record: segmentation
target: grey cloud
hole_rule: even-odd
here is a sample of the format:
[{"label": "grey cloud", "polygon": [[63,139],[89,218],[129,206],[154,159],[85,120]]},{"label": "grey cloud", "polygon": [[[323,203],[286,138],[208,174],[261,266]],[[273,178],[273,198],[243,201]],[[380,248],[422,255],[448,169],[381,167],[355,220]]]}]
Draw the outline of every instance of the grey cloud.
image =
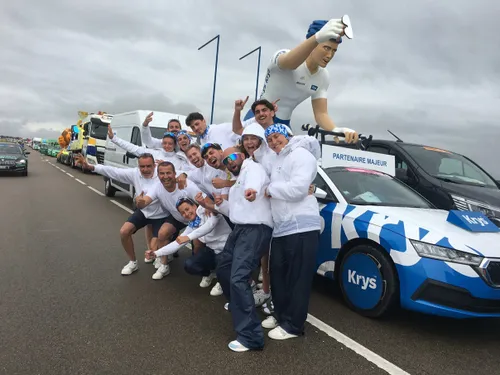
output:
[{"label": "grey cloud", "polygon": [[[495,148],[491,140],[500,138],[500,80],[498,18],[500,3],[483,0],[472,2],[464,0],[407,2],[395,1],[375,2],[368,0],[332,4],[321,0],[304,2],[286,0],[243,2],[177,2],[173,8],[170,2],[156,1],[117,4],[112,1],[49,0],[42,2],[31,0],[18,0],[0,5],[0,95],[0,125],[25,134],[27,123],[46,123],[48,127],[75,122],[77,110],[105,110],[112,113],[140,108],[185,113],[198,108],[208,118],[210,114],[215,44],[200,52],[196,49],[217,34],[222,35],[214,122],[225,122],[231,119],[234,99],[254,94],[256,55],[240,62],[237,58],[262,45],[260,88],[263,83],[266,65],[272,53],[281,48],[290,48],[303,40],[310,21],[349,14],[354,25],[355,39],[342,44],[330,68],[329,111],[337,124],[389,138],[386,129],[392,129],[403,138],[447,148],[469,155],[492,170],[500,170],[492,160]],[[310,104],[307,100],[294,113],[293,122],[298,124],[313,120]],[[463,138],[460,129],[480,129]]]}]

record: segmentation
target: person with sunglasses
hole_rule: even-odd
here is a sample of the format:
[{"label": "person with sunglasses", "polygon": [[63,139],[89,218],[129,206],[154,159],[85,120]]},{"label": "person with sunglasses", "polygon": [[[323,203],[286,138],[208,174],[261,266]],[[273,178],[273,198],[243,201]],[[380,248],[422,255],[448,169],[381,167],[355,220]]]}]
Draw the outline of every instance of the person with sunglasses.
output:
[{"label": "person with sunglasses", "polygon": [[[176,206],[178,211],[188,223],[186,230],[171,243],[155,251],[151,250],[146,252],[146,258],[151,259],[162,256],[167,256],[176,252],[183,246],[190,241],[198,240],[203,244],[201,248],[189,258],[185,262],[184,267],[186,272],[192,275],[198,275],[204,277],[210,277],[214,272],[216,265],[230,233],[231,229],[220,214],[207,215],[206,210],[191,199],[183,197],[177,201]],[[215,285],[210,294],[213,295],[221,295],[212,293],[216,287]]]},{"label": "person with sunglasses", "polygon": [[[160,229],[169,215],[163,208],[157,199],[145,208],[137,208],[122,226],[120,230],[120,236],[122,245],[130,260],[121,271],[121,275],[130,275],[139,269],[138,262],[135,255],[134,243],[132,236],[141,228],[150,226],[152,231],[151,237],[151,241],[148,241],[148,249],[157,249],[157,242]],[[138,167],[134,168],[120,168],[103,165],[89,165],[86,160],[82,155],[76,155],[77,163],[87,170],[93,171],[99,174],[120,182],[134,186],[136,195],[156,189],[160,184],[155,168],[155,161],[153,155],[149,153],[144,153],[138,157]],[[146,258],[144,262],[149,263],[153,262]]]},{"label": "person with sunglasses", "polygon": [[108,136],[111,141],[112,142],[121,148],[137,156],[139,156],[144,153],[151,153],[157,161],[166,161],[170,162],[179,170],[186,170],[190,168],[189,163],[183,158],[178,155],[175,150],[177,142],[177,138],[175,134],[171,132],[165,132],[162,141],[162,149],[152,149],[135,145],[120,138],[114,134],[110,125],[108,127]]},{"label": "person with sunglasses", "polygon": [[313,155],[310,151],[299,144],[290,142],[290,136],[285,126],[281,124],[274,124],[266,129],[265,136],[270,149],[277,155],[270,176],[270,182],[265,191],[265,195],[270,199],[274,228],[270,256],[270,274],[273,297],[274,313],[262,322],[263,328],[272,328],[268,335],[271,339],[282,340],[298,337],[303,334],[308,311],[311,287],[316,268],[316,253],[318,247],[321,223],[317,200],[314,195],[309,195],[309,189],[316,176],[318,155]]},{"label": "person with sunglasses", "polygon": [[233,230],[229,236],[217,266],[216,273],[224,294],[229,303],[228,308],[231,312],[233,320],[233,326],[238,336],[228,344],[229,349],[238,352],[263,349],[264,343],[263,331],[260,320],[257,316],[251,284],[251,274],[260,264],[261,258],[269,249],[273,228],[273,224],[269,199],[264,196],[265,189],[270,182],[265,169],[251,158],[247,158],[236,146],[224,150],[223,159],[229,171],[237,177],[236,182],[230,189],[228,200],[224,200],[217,195],[215,209],[228,216],[235,225]]},{"label": "person with sunglasses", "polygon": [[[188,221],[178,212],[176,204],[180,198],[189,198],[196,201],[199,196],[205,198],[199,188],[193,181],[189,181],[183,189],[179,188],[176,176],[176,169],[172,162],[165,161],[158,164],[157,171],[158,176],[162,185],[157,185],[155,189],[139,195],[136,199],[136,204],[138,208],[144,208],[158,200],[165,210],[170,213],[165,222],[160,229],[158,237],[160,247],[164,246],[182,230],[187,227]],[[153,276],[153,279],[159,280],[170,273],[170,269],[168,265],[166,257],[161,257],[161,265]]]}]

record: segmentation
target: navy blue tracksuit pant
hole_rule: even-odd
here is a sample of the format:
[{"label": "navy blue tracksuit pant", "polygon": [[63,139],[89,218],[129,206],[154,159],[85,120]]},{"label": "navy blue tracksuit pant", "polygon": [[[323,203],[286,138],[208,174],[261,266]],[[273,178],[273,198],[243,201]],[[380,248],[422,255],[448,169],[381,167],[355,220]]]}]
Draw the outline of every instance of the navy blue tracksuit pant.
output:
[{"label": "navy blue tracksuit pant", "polygon": [[199,249],[197,253],[192,255],[190,258],[186,259],[184,266],[185,270],[188,274],[194,275],[205,276],[209,276],[212,271],[215,270],[219,255],[214,253],[214,250],[206,246],[204,246]]},{"label": "navy blue tracksuit pant", "polygon": [[218,261],[216,274],[225,296],[230,303],[230,309],[232,316],[234,329],[237,334],[237,341],[249,349],[261,349],[264,345],[264,337],[261,322],[256,313],[254,299],[250,283],[251,274],[260,264],[261,258],[269,249],[273,229],[265,225],[241,225],[237,224],[229,236]]},{"label": "navy blue tracksuit pant", "polygon": [[304,331],[304,325],[307,317],[312,284],[316,268],[316,256],[319,240],[320,231],[312,231],[272,238],[270,257],[270,279],[274,308],[273,314],[280,327],[290,334],[302,335]]}]

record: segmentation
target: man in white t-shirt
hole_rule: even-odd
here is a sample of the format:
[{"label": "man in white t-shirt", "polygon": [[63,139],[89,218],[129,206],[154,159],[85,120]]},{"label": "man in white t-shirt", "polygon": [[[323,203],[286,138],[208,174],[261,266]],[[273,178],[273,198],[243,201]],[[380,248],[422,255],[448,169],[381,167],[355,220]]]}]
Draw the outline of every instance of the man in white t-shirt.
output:
[{"label": "man in white t-shirt", "polygon": [[[162,207],[171,214],[165,219],[165,223],[161,227],[158,235],[159,247],[164,246],[173,238],[177,237],[178,233],[187,226],[188,222],[177,209],[176,205],[179,199],[184,198],[189,198],[197,202],[197,195],[203,196],[202,192],[194,182],[188,179],[186,186],[182,189],[179,188],[176,178],[176,171],[174,165],[170,162],[163,162],[158,165],[157,173],[162,185],[157,185],[155,189],[146,193],[142,193],[136,199],[136,206],[141,209],[158,200]],[[169,274],[170,270],[165,257],[161,258],[161,265],[153,276],[153,279],[158,280]]]},{"label": "man in white t-shirt", "polygon": [[[274,53],[268,66],[265,82],[259,99],[266,99],[271,102],[279,99],[280,101],[275,121],[290,126],[290,119],[295,108],[306,99],[310,97],[316,122],[325,130],[334,130],[345,133],[347,142],[356,142],[359,136],[354,130],[346,128],[337,128],[328,113],[327,95],[330,81],[328,72],[325,68],[334,56],[345,32],[348,16],[341,19],[332,19],[328,21],[314,21],[310,26],[306,40],[291,50],[283,49]],[[250,109],[243,120],[250,120],[254,115]]]}]

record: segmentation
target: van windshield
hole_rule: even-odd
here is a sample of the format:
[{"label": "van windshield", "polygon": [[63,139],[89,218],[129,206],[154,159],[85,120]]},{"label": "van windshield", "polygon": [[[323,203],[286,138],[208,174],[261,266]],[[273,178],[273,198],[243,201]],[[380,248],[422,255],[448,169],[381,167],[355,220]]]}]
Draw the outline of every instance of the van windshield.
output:
[{"label": "van windshield", "polygon": [[166,128],[158,127],[150,127],[151,133],[151,135],[153,138],[162,139],[165,132],[167,131]]},{"label": "van windshield", "polygon": [[498,189],[496,183],[474,163],[462,156],[448,151],[432,147],[404,144],[399,145],[408,152],[425,171],[434,177],[445,181],[460,184],[486,187]]}]

